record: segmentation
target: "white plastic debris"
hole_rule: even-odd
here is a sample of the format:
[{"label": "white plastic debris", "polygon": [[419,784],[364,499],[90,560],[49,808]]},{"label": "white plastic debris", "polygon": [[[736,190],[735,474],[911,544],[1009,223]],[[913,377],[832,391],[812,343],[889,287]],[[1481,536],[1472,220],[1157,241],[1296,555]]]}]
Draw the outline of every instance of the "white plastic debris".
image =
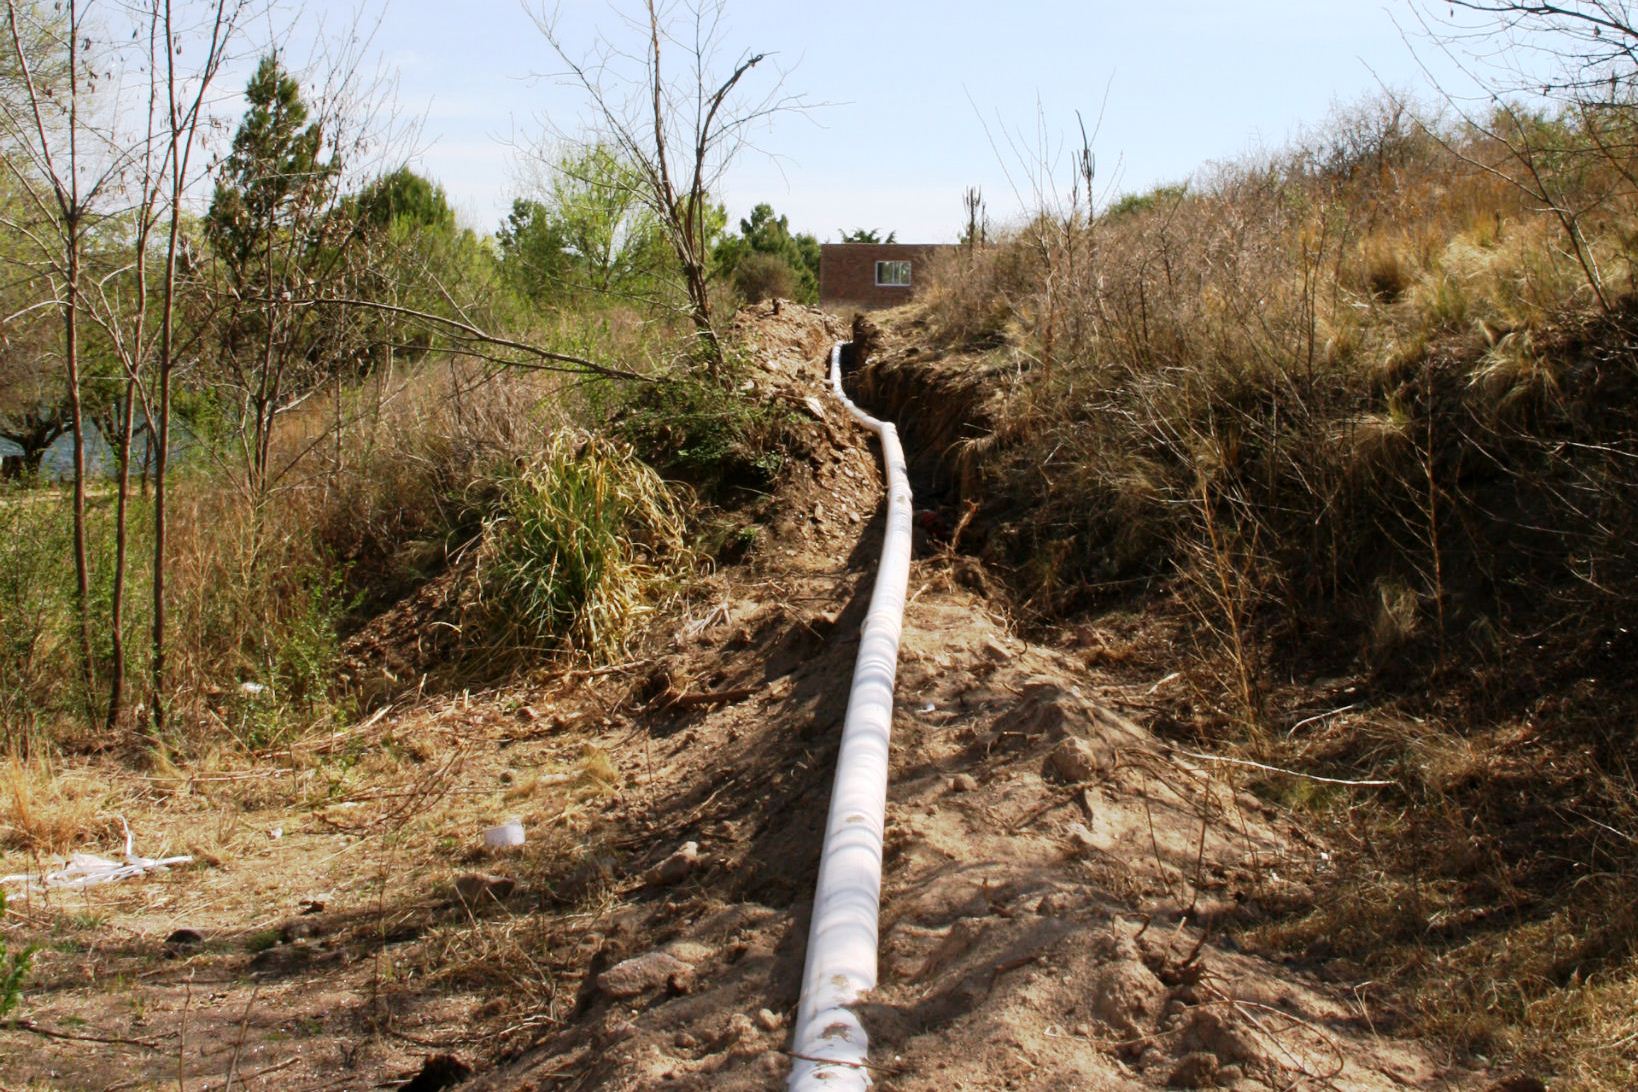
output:
[{"label": "white plastic debris", "polygon": [[510,818],[501,824],[484,830],[484,841],[486,846],[492,849],[500,849],[520,846],[525,843],[525,832],[520,818]]},{"label": "white plastic debris", "polygon": [[63,868],[36,876],[28,873],[0,877],[0,884],[19,884],[25,888],[36,887],[47,889],[78,889],[119,881],[157,871],[162,871],[173,865],[190,863],[193,859],[189,854],[156,859],[137,856],[133,849],[133,835],[124,818],[119,818],[125,834],[125,844],[122,861],[117,861],[87,853],[73,853]]},{"label": "white plastic debris", "polygon": [[267,687],[264,684],[248,681],[240,684],[239,689],[241,694],[251,697],[255,697],[260,695],[266,691]]}]

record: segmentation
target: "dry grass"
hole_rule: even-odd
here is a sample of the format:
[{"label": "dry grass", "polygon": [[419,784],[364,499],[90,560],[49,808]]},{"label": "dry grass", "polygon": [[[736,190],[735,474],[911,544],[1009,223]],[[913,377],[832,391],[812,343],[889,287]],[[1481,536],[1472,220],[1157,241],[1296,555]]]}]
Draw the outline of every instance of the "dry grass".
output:
[{"label": "dry grass", "polygon": [[33,855],[62,855],[87,844],[104,840],[121,831],[111,791],[103,779],[84,772],[68,772],[58,769],[54,763],[38,753],[25,759],[13,754],[0,769],[0,846]]},{"label": "dry grass", "polygon": [[[1632,164],[1588,156],[1564,161],[1558,192],[1575,203],[1596,285],[1552,214],[1479,164],[1511,170],[1510,151],[1470,130],[1422,131],[1390,103],[1354,108],[1284,152],[1203,172],[1188,185],[1126,200],[1095,220],[1045,213],[996,245],[947,257],[919,315],[936,336],[1014,382],[997,386],[978,471],[955,476],[982,510],[968,536],[976,550],[1009,563],[1028,616],[1047,621],[1163,589],[1192,624],[1196,691],[1179,722],[1280,765],[1394,780],[1404,788],[1368,799],[1330,792],[1295,801],[1350,847],[1342,876],[1322,877],[1314,913],[1267,927],[1267,942],[1364,964],[1363,974],[1434,1002],[1412,1014],[1418,1028],[1475,1052],[1510,1054],[1596,1088],[1638,1063],[1638,1038],[1617,1005],[1638,979],[1628,912],[1638,892],[1638,801],[1631,774],[1630,613],[1638,588],[1638,301],[1615,288],[1638,277],[1629,245],[1638,197],[1622,180]],[[1289,734],[1306,709],[1301,679],[1351,677],[1379,710],[1333,735]]]},{"label": "dry grass", "polygon": [[[1483,742],[1435,730],[1393,748],[1415,802],[1409,808],[1346,800],[1346,817],[1309,805],[1347,849],[1338,859],[1339,870],[1309,912],[1254,929],[1251,940],[1262,947],[1343,962],[1346,973],[1386,986],[1385,1009],[1400,1013],[1408,1029],[1484,1057],[1509,1057],[1535,1070],[1560,1074],[1563,1088],[1621,1088],[1638,1058],[1638,1018],[1630,1003],[1638,986],[1638,932],[1632,922],[1631,834],[1638,819],[1638,795],[1633,784],[1590,771],[1572,787],[1526,776],[1506,768],[1505,743],[1493,736]],[[1569,824],[1555,830],[1545,819],[1554,813]]]},{"label": "dry grass", "polygon": [[500,479],[500,498],[485,529],[479,564],[491,614],[502,621],[502,645],[531,651],[564,643],[593,658],[606,659],[622,652],[638,624],[692,567],[685,513],[672,489],[623,443],[560,431],[545,441],[540,452]]},{"label": "dry grass", "polygon": [[[440,571],[481,536],[512,464],[547,445],[563,421],[555,386],[527,375],[493,374],[479,367],[430,361],[397,375],[380,374],[333,397],[315,397],[281,420],[274,442],[270,484],[264,496],[250,490],[229,446],[200,448],[172,480],[168,556],[168,748],[197,757],[225,743],[247,753],[282,747],[301,734],[333,724],[350,711],[335,679],[341,634],[354,614],[368,614]],[[53,500],[20,495],[0,499],[6,533],[0,557],[16,578],[1,581],[0,711],[7,743],[20,750],[78,736],[103,696],[83,694],[69,672],[73,577],[67,549],[68,510]],[[126,671],[140,701],[146,694],[150,590],[143,561],[152,551],[151,518],[140,504],[132,526],[132,573],[127,592]],[[98,595],[106,594],[113,549],[111,505],[103,497],[93,506],[90,538]],[[132,720],[138,727],[150,719],[140,703]]]}]

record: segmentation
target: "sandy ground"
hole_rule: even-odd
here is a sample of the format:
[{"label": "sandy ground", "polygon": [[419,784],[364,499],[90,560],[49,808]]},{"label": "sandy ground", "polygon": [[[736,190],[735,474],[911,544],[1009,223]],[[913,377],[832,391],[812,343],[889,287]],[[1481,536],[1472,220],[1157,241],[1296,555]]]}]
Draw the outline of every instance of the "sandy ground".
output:
[{"label": "sandy ground", "polygon": [[[42,945],[16,1028],[0,1031],[0,1086],[7,1088],[438,1088],[470,1069],[474,1088],[769,1088],[782,1084],[829,778],[883,518],[875,453],[821,390],[823,355],[838,327],[815,312],[787,304],[781,316],[741,317],[760,392],[815,420],[812,458],[792,468],[746,561],[710,576],[631,661],[597,672],[548,669],[499,691],[405,700],[332,737],[307,742],[261,765],[135,773],[93,765],[52,770],[37,807],[80,807],[94,835],[84,848],[107,853],[124,814],[143,853],[194,852],[197,864],[119,887],[14,900],[6,939]],[[1327,855],[1284,814],[1236,787],[1232,768],[1179,757],[1144,730],[1145,702],[1166,671],[1098,666],[1123,633],[1082,633],[1083,649],[1034,646],[1013,634],[977,563],[946,551],[931,525],[913,569],[898,693],[882,919],[881,986],[865,1009],[877,1086],[890,1089],[1235,1088],[1486,1088],[1494,1078],[1453,1069],[1427,1048],[1394,1039],[1361,984],[1328,982],[1242,952],[1234,936],[1264,908],[1297,898]],[[480,848],[481,829],[512,815],[523,819],[529,843],[498,855]],[[33,856],[7,851],[0,873],[34,866]]]}]

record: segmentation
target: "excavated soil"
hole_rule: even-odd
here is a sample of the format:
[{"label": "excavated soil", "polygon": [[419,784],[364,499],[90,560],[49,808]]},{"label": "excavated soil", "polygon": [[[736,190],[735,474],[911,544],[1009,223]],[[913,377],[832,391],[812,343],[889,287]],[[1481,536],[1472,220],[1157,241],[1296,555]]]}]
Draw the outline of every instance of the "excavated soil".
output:
[{"label": "excavated soil", "polygon": [[[10,939],[44,942],[16,1029],[0,1030],[4,1087],[438,1088],[470,1076],[469,1088],[762,1089],[782,1084],[833,760],[884,516],[876,454],[822,388],[824,352],[840,327],[818,311],[790,305],[741,314],[734,333],[750,347],[756,391],[811,419],[811,458],[789,469],[745,561],[708,576],[631,661],[595,671],[549,668],[500,690],[386,704],[363,723],[277,756],[278,767],[134,775],[91,766],[57,772],[103,786],[99,815],[119,809],[137,833],[139,853],[195,852],[197,865],[113,888],[16,900]],[[1307,897],[1301,879],[1327,867],[1327,852],[1280,811],[1236,787],[1233,767],[1178,755],[1144,729],[1147,701],[1169,672],[1099,666],[1122,635],[1085,633],[1082,649],[1040,647],[1014,635],[979,563],[948,551],[930,526],[913,568],[897,696],[881,929],[881,985],[865,1009],[875,1083],[886,1089],[1240,1088],[1482,1088],[1493,1078],[1456,1069],[1419,1044],[1395,1040],[1359,984],[1328,982],[1240,951],[1235,931],[1264,909]],[[407,601],[354,654],[413,671],[431,641]],[[481,829],[516,815],[530,838],[519,850],[483,851]],[[0,873],[33,863],[10,853]]]}]

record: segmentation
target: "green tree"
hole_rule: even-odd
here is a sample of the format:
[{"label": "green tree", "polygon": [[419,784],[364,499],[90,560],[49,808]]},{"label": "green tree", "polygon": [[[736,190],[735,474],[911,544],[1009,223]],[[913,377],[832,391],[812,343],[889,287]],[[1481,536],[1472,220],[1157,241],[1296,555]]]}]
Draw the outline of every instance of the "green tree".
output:
[{"label": "green tree", "polygon": [[842,243],[891,244],[896,243],[896,232],[890,230],[885,239],[881,237],[878,229],[855,228],[851,231],[841,230],[840,234]]},{"label": "green tree", "polygon": [[644,202],[640,179],[629,163],[608,145],[597,144],[568,151],[550,165],[550,180],[538,199],[518,199],[498,236],[504,264],[510,266],[514,282],[539,304],[589,292],[649,300],[656,295],[669,252],[661,223]]},{"label": "green tree", "polygon": [[219,380],[238,415],[246,440],[247,472],[254,490],[266,488],[273,419],[323,377],[326,362],[317,350],[319,311],[309,305],[315,287],[337,267],[335,247],[355,233],[344,217],[332,216],[340,161],[327,152],[322,124],[311,120],[297,81],[283,69],[275,53],[263,58],[245,90],[249,106],[218,173],[215,191],[205,222],[205,232],[233,305],[226,309],[218,350]]},{"label": "green tree", "polygon": [[456,217],[443,188],[407,167],[400,167],[368,184],[348,205],[349,214],[356,210],[356,223],[362,227],[380,229],[389,227],[397,221],[425,229],[452,231],[456,230]]},{"label": "green tree", "polygon": [[54,338],[60,338],[60,332],[32,314],[26,316],[7,324],[0,339],[0,439],[8,440],[20,449],[19,477],[32,478],[38,473],[46,450],[72,427],[63,388],[61,360],[55,355]]},{"label": "green tree", "polygon": [[570,279],[574,259],[567,236],[560,222],[543,201],[519,198],[514,200],[505,222],[496,233],[502,271],[508,283],[531,302],[545,304],[560,299]]},{"label": "green tree", "polygon": [[483,297],[500,296],[495,255],[470,230],[461,228],[441,186],[404,166],[377,178],[340,203],[334,214],[342,225],[329,234],[347,239],[341,272],[335,277],[347,302],[339,300],[320,315],[326,354],[339,365],[348,365],[357,376],[391,363],[400,351],[413,358],[431,349],[438,321],[468,315]]},{"label": "green tree", "polygon": [[278,247],[277,233],[295,231],[314,218],[313,207],[328,191],[340,164],[322,161],[324,138],[321,124],[308,121],[309,110],[302,98],[298,82],[283,69],[275,53],[263,58],[245,90],[249,107],[235,135],[230,153],[219,171],[217,184],[206,221],[207,236],[216,254],[243,283],[250,283],[267,267]]},{"label": "green tree", "polygon": [[776,215],[771,205],[760,202],[739,225],[739,235],[727,237],[716,245],[714,256],[720,275],[728,276],[746,301],[767,298],[771,294],[784,295],[810,304],[817,301],[819,242],[814,236],[805,233],[791,234],[787,217]]}]

